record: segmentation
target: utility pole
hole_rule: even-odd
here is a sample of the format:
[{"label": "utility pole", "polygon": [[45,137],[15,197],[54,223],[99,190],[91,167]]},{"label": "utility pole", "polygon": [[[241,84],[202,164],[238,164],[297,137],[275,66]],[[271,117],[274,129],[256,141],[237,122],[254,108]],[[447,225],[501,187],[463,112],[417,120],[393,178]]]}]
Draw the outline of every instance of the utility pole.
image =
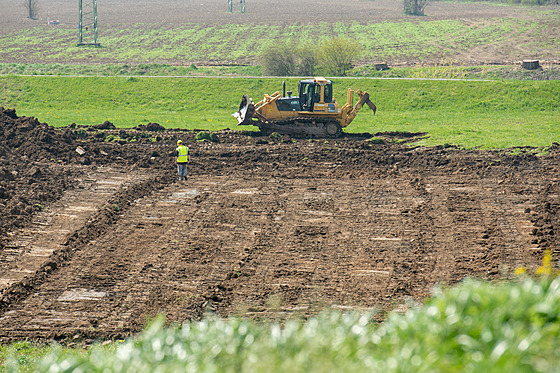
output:
[{"label": "utility pole", "polygon": [[100,46],[98,39],[97,5],[97,0],[79,0],[79,37],[78,46],[87,45]]},{"label": "utility pole", "polygon": [[228,0],[228,12],[232,13],[236,12],[241,13],[245,13],[246,9],[245,2],[245,0]]}]

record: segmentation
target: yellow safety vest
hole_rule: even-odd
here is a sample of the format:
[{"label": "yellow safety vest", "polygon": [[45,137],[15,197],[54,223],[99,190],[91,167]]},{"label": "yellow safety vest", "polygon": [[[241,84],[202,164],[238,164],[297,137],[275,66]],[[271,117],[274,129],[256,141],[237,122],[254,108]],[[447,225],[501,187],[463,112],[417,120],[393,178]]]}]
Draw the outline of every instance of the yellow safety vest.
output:
[{"label": "yellow safety vest", "polygon": [[177,148],[177,152],[178,156],[177,159],[177,163],[187,163],[188,161],[188,148],[183,145],[182,145]]}]

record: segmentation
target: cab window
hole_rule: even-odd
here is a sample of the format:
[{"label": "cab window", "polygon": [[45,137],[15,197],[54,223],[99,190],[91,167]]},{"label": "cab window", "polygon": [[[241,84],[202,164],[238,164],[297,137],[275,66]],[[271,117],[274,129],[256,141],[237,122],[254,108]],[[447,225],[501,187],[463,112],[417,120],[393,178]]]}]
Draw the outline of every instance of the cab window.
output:
[{"label": "cab window", "polygon": [[331,103],[333,95],[332,84],[329,84],[325,85],[325,96],[324,98],[326,103]]}]

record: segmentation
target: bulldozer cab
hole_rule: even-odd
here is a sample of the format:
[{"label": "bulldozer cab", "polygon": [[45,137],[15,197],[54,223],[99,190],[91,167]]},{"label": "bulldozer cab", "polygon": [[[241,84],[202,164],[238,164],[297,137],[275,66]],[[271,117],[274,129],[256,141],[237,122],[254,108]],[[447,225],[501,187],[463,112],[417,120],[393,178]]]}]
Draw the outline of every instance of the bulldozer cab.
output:
[{"label": "bulldozer cab", "polygon": [[333,98],[332,86],[332,82],[323,78],[316,78],[312,80],[303,80],[299,82],[299,100],[303,111],[312,111],[316,103],[331,103]]}]

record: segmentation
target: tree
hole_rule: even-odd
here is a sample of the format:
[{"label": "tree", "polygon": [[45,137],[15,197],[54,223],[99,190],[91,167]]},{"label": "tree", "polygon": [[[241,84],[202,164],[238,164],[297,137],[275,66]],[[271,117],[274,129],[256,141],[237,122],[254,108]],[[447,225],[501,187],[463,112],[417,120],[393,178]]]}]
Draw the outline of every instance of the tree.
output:
[{"label": "tree", "polygon": [[260,56],[263,67],[263,73],[267,75],[284,76],[294,75],[296,64],[294,52],[294,48],[286,42],[280,42],[273,45],[269,45]]},{"label": "tree", "polygon": [[38,0],[24,0],[23,4],[26,9],[28,13],[28,18],[35,20],[37,19],[39,7],[38,6]]},{"label": "tree", "polygon": [[425,9],[428,4],[428,0],[403,0],[404,10],[405,15],[410,15],[421,16],[425,15],[424,12]]},{"label": "tree", "polygon": [[313,76],[315,72],[317,63],[315,47],[309,42],[305,42],[299,44],[295,51],[296,55],[296,74],[300,76]]},{"label": "tree", "polygon": [[353,67],[353,62],[361,53],[363,48],[360,44],[352,40],[341,38],[333,38],[324,41],[317,46],[308,42],[295,43],[290,41],[286,42],[277,42],[269,46],[261,53],[260,58],[264,74],[278,76],[313,76],[318,68],[322,74],[336,76],[344,76],[348,70]]},{"label": "tree", "polygon": [[268,46],[260,56],[261,62],[263,66],[263,71],[266,75],[283,76],[311,76],[314,74],[316,62],[315,56],[315,52],[312,46],[306,43],[279,42]]},{"label": "tree", "polygon": [[338,76],[345,76],[347,71],[353,67],[353,61],[362,53],[363,49],[359,43],[349,39],[337,37],[326,40],[320,44],[317,54],[317,60],[321,68],[325,75]]}]

